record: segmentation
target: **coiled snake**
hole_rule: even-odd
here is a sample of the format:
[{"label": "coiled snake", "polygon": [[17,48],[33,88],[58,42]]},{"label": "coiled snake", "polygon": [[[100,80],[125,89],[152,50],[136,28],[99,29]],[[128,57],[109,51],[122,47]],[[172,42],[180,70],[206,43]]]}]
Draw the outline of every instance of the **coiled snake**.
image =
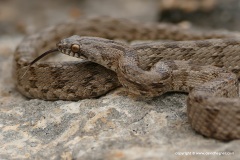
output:
[{"label": "coiled snake", "polygon": [[[152,97],[157,96],[169,91],[176,91],[189,92],[187,103],[187,112],[190,124],[195,130],[208,137],[224,140],[236,139],[240,138],[240,101],[238,98],[238,78],[240,75],[240,34],[227,31],[219,31],[205,32],[196,30],[184,29],[178,26],[167,24],[148,24],[122,19],[118,19],[107,17],[91,18],[83,19],[77,22],[67,22],[48,28],[37,34],[31,35],[27,37],[19,44],[14,55],[16,85],[19,91],[27,97],[49,100],[78,100],[86,98],[98,97],[121,85],[125,87],[131,93],[145,97]],[[56,48],[56,41],[58,50],[65,54],[86,60],[88,61],[60,62],[39,62],[31,66],[27,73],[26,70],[32,60],[45,50]],[[129,41],[136,40],[152,40],[167,39],[169,40],[156,41],[130,45],[119,41],[109,40],[116,39]]]}]

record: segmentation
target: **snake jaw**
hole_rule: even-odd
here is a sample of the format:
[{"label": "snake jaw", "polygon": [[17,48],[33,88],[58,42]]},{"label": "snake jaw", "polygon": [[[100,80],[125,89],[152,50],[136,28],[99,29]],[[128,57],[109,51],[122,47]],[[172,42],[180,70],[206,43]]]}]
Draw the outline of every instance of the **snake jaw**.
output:
[{"label": "snake jaw", "polygon": [[57,43],[56,45],[59,51],[64,54],[71,56],[75,56],[75,53],[73,52],[72,51],[69,47],[68,44],[61,41],[62,42]]},{"label": "snake jaw", "polygon": [[84,55],[81,55],[78,57],[85,60],[89,59]]}]

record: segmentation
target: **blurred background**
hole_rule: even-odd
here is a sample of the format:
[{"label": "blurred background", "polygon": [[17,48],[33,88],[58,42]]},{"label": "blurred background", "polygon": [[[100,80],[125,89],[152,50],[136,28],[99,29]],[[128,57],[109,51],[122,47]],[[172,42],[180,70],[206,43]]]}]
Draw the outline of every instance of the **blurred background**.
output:
[{"label": "blurred background", "polygon": [[66,19],[77,19],[85,16],[102,15],[106,15],[118,17],[123,17],[140,20],[141,21],[166,21],[175,23],[179,23],[185,21],[193,23],[195,25],[206,28],[222,28],[235,30],[239,30],[240,23],[239,19],[240,15],[240,0],[54,0],[50,1],[46,0],[1,0],[0,3],[0,35],[23,35],[35,32],[42,28],[65,20]]}]

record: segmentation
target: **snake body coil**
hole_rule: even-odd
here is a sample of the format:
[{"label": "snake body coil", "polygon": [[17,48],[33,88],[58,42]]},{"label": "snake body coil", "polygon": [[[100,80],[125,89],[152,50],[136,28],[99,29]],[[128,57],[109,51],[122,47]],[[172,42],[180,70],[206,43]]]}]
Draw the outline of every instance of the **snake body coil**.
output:
[{"label": "snake body coil", "polygon": [[[240,41],[239,34],[225,31],[205,32],[183,29],[176,26],[165,24],[143,24],[136,22],[121,19],[105,18],[85,19],[78,22],[69,22],[45,30],[38,34],[27,37],[17,48],[15,54],[15,67],[17,83],[17,87],[21,93],[30,98],[37,98],[49,100],[55,100],[59,99],[70,100],[77,100],[85,98],[97,97],[104,94],[110,90],[122,85],[130,92],[145,97],[152,97],[157,96],[169,91],[178,91],[189,92],[189,96],[187,101],[189,122],[195,130],[206,136],[224,140],[228,140],[240,138],[240,101],[238,98],[238,80],[240,69],[239,65],[240,59]],[[58,40],[57,46],[59,51],[71,56],[84,59],[89,61],[61,62],[40,62],[33,65],[22,79],[21,77],[32,59],[44,50],[53,48]],[[140,44],[130,45],[108,39],[123,39],[128,41],[135,40],[145,40],[170,39],[176,41],[169,41],[151,42]],[[69,37],[74,34],[81,35]],[[205,64],[209,66],[201,66]]]}]

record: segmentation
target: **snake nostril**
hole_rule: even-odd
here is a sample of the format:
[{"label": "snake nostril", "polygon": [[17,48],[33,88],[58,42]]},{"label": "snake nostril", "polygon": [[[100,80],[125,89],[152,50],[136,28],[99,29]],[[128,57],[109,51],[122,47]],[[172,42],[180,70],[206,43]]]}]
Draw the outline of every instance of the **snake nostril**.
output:
[{"label": "snake nostril", "polygon": [[60,42],[56,44],[56,47],[60,49],[62,48],[62,44]]}]

